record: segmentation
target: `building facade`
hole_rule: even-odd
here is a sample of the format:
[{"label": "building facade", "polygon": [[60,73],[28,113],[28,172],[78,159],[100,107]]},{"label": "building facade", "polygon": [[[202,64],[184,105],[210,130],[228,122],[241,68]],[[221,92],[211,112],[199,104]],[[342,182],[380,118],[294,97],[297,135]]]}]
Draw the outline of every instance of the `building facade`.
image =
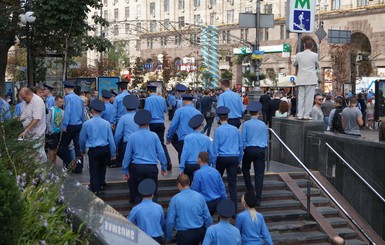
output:
[{"label": "building facade", "polygon": [[[103,0],[103,8],[99,13],[95,12],[90,14],[100,14],[110,22],[110,27],[96,31],[93,35],[105,35],[115,46],[122,45],[125,50],[125,60],[122,66],[133,67],[136,57],[140,57],[151,66],[145,66],[151,69],[157,64],[156,57],[166,52],[177,70],[187,66],[182,60],[192,60],[196,63],[192,67],[198,66],[201,61],[202,44],[201,39],[202,29],[210,25],[218,26],[219,32],[219,69],[224,70],[230,70],[233,74],[233,83],[241,83],[242,61],[239,57],[233,53],[234,48],[251,47],[255,43],[256,28],[239,28],[239,13],[256,13],[256,0]],[[351,31],[351,43],[349,51],[350,74],[357,76],[364,60],[371,65],[370,76],[385,76],[385,29],[382,25],[385,18],[385,7],[384,0],[316,0],[317,11],[316,16],[315,31],[322,25],[327,34],[329,29]],[[260,13],[274,14],[274,28],[259,29],[259,34],[261,50],[268,50],[263,57],[261,67],[261,73],[267,73],[270,69],[279,74],[290,75],[296,73],[292,64],[295,55],[298,51],[298,34],[287,32],[286,27],[285,1],[281,0],[260,1]],[[327,37],[320,42],[315,33],[302,35],[302,41],[310,37],[316,45],[314,51],[320,53],[321,74],[321,80],[331,81],[330,75],[333,65],[330,45]],[[88,50],[87,56],[90,65],[95,65],[95,61],[100,60],[100,54]],[[289,53],[275,48],[284,44],[291,47]],[[331,84],[325,86],[331,90]],[[193,72],[195,68],[188,70]]]}]

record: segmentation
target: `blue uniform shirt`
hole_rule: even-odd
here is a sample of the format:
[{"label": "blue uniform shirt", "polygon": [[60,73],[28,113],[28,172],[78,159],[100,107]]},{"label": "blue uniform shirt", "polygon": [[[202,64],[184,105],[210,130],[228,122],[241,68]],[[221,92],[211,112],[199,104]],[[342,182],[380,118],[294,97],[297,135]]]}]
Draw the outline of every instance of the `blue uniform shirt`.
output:
[{"label": "blue uniform shirt", "polygon": [[115,116],[115,109],[112,104],[108,101],[106,102],[105,103],[105,110],[101,113],[101,117],[107,121],[111,123],[109,124],[114,124]]},{"label": "blue uniform shirt", "polygon": [[166,137],[168,141],[171,141],[171,138],[174,133],[177,132],[178,138],[179,141],[184,140],[184,137],[192,132],[193,130],[188,124],[189,121],[194,115],[201,114],[197,109],[196,110],[192,104],[190,104],[176,110],[176,111],[170,126],[167,132]]},{"label": "blue uniform shirt", "polygon": [[123,100],[126,95],[130,95],[129,94],[127,90],[125,90],[120,93],[120,94],[115,97],[114,101],[113,106],[115,110],[115,115],[114,124],[117,124],[120,118],[128,112],[123,104]]},{"label": "blue uniform shirt", "polygon": [[85,120],[84,106],[83,101],[80,97],[73,92],[70,93],[64,97],[64,113],[63,124],[62,129],[66,129],[68,125],[78,125],[82,124]]},{"label": "blue uniform shirt", "polygon": [[152,116],[152,121],[149,123],[164,123],[164,113],[167,112],[167,106],[166,102],[164,98],[155,94],[151,94],[150,96],[145,99],[145,105],[144,109],[148,110],[151,112]]},{"label": "blue uniform shirt", "polygon": [[15,108],[14,117],[17,117],[21,115],[21,111],[23,102],[18,102],[20,103],[16,104]]},{"label": "blue uniform shirt", "polygon": [[184,172],[185,166],[185,164],[197,164],[197,162],[198,156],[201,151],[205,151],[209,153],[210,157],[210,161],[213,157],[212,144],[210,138],[199,131],[198,130],[194,130],[193,132],[188,135],[184,138],[184,142],[179,168],[180,166],[180,172]]},{"label": "blue uniform shirt", "polygon": [[240,134],[237,128],[227,123],[223,123],[220,127],[214,130],[213,151],[214,157],[213,161],[215,165],[218,156],[235,156],[239,157],[239,161],[243,160],[242,159],[243,151],[243,146]]},{"label": "blue uniform shirt", "polygon": [[116,156],[116,149],[114,141],[111,127],[109,123],[100,117],[100,115],[94,115],[91,119],[86,121],[83,125],[80,134],[79,139],[79,143],[81,152],[85,152],[86,147],[89,148],[109,145],[110,150],[111,154],[111,158]]},{"label": "blue uniform shirt", "polygon": [[221,220],[218,224],[212,226],[207,229],[204,240],[202,244],[203,245],[240,245],[241,243],[241,238],[240,233],[238,229],[232,225],[231,225],[229,221],[225,221]]},{"label": "blue uniform shirt", "polygon": [[261,148],[266,148],[268,143],[268,130],[266,124],[254,117],[249,120],[243,123],[241,137],[242,135],[242,139],[244,146],[244,147],[253,146],[257,146]]},{"label": "blue uniform shirt", "polygon": [[152,132],[146,128],[140,128],[132,134],[128,139],[123,162],[123,166],[122,170],[123,174],[127,174],[129,165],[132,161],[133,164],[158,164],[158,158],[162,166],[162,171],[166,171],[167,163],[164,151],[159,138],[156,133]]},{"label": "blue uniform shirt", "polygon": [[4,121],[4,120],[9,118],[10,116],[10,107],[9,103],[5,100],[4,99],[0,99],[0,122]]},{"label": "blue uniform shirt", "polygon": [[177,103],[176,98],[174,95],[170,94],[167,98],[167,102],[169,106],[174,106],[172,107],[176,106],[176,101]]},{"label": "blue uniform shirt", "polygon": [[141,203],[134,207],[132,209],[129,215],[128,219],[142,230],[147,234],[152,237],[159,237],[163,235],[164,223],[164,215],[163,208],[159,204],[155,203],[150,199],[144,199]]},{"label": "blue uniform shirt", "polygon": [[230,90],[226,90],[226,91],[219,95],[217,107],[224,106],[225,106],[230,109],[229,118],[241,118],[244,112],[244,107],[241,99],[239,95],[236,93]]},{"label": "blue uniform shirt", "polygon": [[171,199],[168,210],[165,236],[166,240],[170,240],[174,226],[177,231],[182,231],[199,228],[203,226],[206,228],[212,225],[213,221],[208,209],[207,205],[204,199],[201,194],[190,189],[191,188],[187,188],[182,190]]},{"label": "blue uniform shirt", "polygon": [[122,139],[124,143],[127,142],[130,135],[139,129],[139,125],[134,122],[134,117],[136,113],[136,111],[130,111],[125,115],[121,117],[118,123],[116,128],[114,137],[116,146],[118,148]]},{"label": "blue uniform shirt", "polygon": [[246,210],[237,215],[236,222],[236,226],[239,230],[241,234],[242,241],[242,245],[262,245],[266,243],[268,245],[273,245],[273,242],[271,236],[264,220],[263,215],[257,212],[256,218],[253,222],[251,216],[248,210]]},{"label": "blue uniform shirt", "polygon": [[204,198],[206,202],[208,202],[219,198],[222,199],[227,199],[226,190],[222,178],[219,172],[214,168],[210,167],[205,163],[199,170],[195,172],[193,182],[191,186],[191,189],[200,193]]},{"label": "blue uniform shirt", "polygon": [[46,103],[46,108],[50,108],[54,106],[55,106],[55,100],[54,96],[50,95],[46,98],[45,105]]},{"label": "blue uniform shirt", "polygon": [[176,109],[184,107],[183,106],[182,98],[179,96],[174,97],[176,98]]}]

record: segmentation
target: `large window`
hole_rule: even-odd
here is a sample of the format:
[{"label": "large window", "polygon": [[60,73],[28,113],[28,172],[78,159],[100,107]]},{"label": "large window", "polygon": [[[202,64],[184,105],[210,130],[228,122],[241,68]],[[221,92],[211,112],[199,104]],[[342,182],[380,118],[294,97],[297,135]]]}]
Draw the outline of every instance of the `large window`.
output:
[{"label": "large window", "polygon": [[184,27],[185,23],[184,21],[184,17],[182,16],[183,17],[179,17],[178,20],[178,27],[180,28]]},{"label": "large window", "polygon": [[285,25],[280,25],[280,38],[281,40],[285,39]]},{"label": "large window", "polygon": [[214,25],[215,23],[215,13],[213,12],[211,13],[210,14],[210,25]]},{"label": "large window", "polygon": [[215,0],[210,0],[210,4],[213,5],[215,5],[217,1]]},{"label": "large window", "polygon": [[185,6],[185,1],[183,0],[178,0],[178,8],[179,10],[183,10]]},{"label": "large window", "polygon": [[103,13],[103,18],[107,20],[108,20],[108,10],[104,10]]},{"label": "large window", "polygon": [[125,26],[125,33],[128,34],[130,33],[130,24],[126,23]]},{"label": "large window", "polygon": [[200,0],[194,0],[194,7],[200,7]]},{"label": "large window", "polygon": [[153,3],[150,3],[150,15],[154,17],[155,17],[155,2],[151,2]]},{"label": "large window", "polygon": [[194,23],[195,25],[199,25],[201,21],[201,19],[200,14],[196,14],[198,15],[194,15]]},{"label": "large window", "polygon": [[368,0],[357,0],[357,6],[367,6],[368,4]]},{"label": "large window", "polygon": [[155,20],[151,20],[150,25],[150,32],[156,32],[157,21]]},{"label": "large window", "polygon": [[181,34],[179,34],[175,36],[175,45],[180,45],[182,41],[182,37]]},{"label": "large window", "polygon": [[265,34],[264,38],[266,42],[267,41],[269,40],[269,29],[267,28],[264,29]]},{"label": "large window", "polygon": [[240,38],[243,42],[244,40],[244,29],[241,29],[240,32]]},{"label": "large window", "polygon": [[147,38],[147,49],[152,49],[153,47],[153,39],[151,38]]},{"label": "large window", "polygon": [[245,29],[245,35],[244,40],[247,41],[248,41],[248,39],[249,29]]},{"label": "large window", "polygon": [[245,12],[248,13],[252,13],[253,11],[253,7],[249,6],[245,7]]},{"label": "large window", "polygon": [[340,8],[340,0],[332,0],[332,10],[339,10]]},{"label": "large window", "polygon": [[115,21],[119,19],[119,10],[120,9],[116,8],[114,10],[114,19]]},{"label": "large window", "polygon": [[227,23],[233,23],[234,21],[234,11],[233,9],[231,10],[227,10]]},{"label": "large window", "polygon": [[137,22],[136,25],[136,31],[142,31],[141,28],[141,22]]},{"label": "large window", "polygon": [[170,1],[168,0],[164,0],[164,12],[169,12],[170,10]]},{"label": "large window", "polygon": [[117,25],[114,26],[114,32],[113,30],[114,35],[119,35],[119,26]]},{"label": "large window", "polygon": [[164,28],[167,29],[170,27],[170,19],[164,19]]},{"label": "large window", "polygon": [[166,47],[167,45],[168,37],[166,36],[162,37],[161,38],[161,45],[162,47]]},{"label": "large window", "polygon": [[129,6],[125,7],[125,18],[128,19],[129,19],[129,7],[127,7]]}]

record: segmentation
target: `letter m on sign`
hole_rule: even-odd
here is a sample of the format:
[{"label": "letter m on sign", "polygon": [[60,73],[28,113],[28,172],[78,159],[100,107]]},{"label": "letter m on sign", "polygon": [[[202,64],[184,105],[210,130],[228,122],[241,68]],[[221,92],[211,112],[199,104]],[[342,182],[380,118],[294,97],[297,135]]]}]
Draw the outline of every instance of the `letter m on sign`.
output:
[{"label": "letter m on sign", "polygon": [[[310,0],[295,0],[295,7],[296,9],[300,7],[297,5],[299,5],[303,8],[301,9],[310,9]],[[306,4],[306,8],[305,7]]]}]

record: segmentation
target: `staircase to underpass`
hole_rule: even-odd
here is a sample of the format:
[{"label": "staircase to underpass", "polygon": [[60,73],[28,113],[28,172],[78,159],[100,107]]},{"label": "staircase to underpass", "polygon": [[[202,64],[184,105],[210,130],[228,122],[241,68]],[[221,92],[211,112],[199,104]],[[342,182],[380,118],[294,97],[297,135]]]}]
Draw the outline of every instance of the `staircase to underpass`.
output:
[{"label": "staircase to underpass", "polygon": [[[313,182],[310,190],[312,207],[311,218],[307,220],[306,201],[306,196],[308,179],[306,174],[302,173],[281,173],[279,174],[266,174],[264,181],[264,185],[261,205],[257,210],[263,214],[266,222],[275,244],[330,244],[329,241],[331,234],[337,234],[346,239],[346,244],[355,245],[368,244],[356,232],[352,227],[352,224],[342,216],[337,208],[321,192]],[[111,206],[126,217],[127,217],[133,205],[129,202],[129,194],[128,187],[126,182],[111,182],[100,197]],[[172,196],[178,193],[175,179],[159,179],[158,202],[164,209],[166,216],[169,202]],[[239,200],[246,190],[246,188],[243,180],[243,176],[239,175],[237,184]],[[238,213],[242,211],[242,206],[239,201],[238,206]],[[215,223],[218,219],[216,214],[213,218]],[[225,184],[227,189],[227,182],[225,179]]]}]

